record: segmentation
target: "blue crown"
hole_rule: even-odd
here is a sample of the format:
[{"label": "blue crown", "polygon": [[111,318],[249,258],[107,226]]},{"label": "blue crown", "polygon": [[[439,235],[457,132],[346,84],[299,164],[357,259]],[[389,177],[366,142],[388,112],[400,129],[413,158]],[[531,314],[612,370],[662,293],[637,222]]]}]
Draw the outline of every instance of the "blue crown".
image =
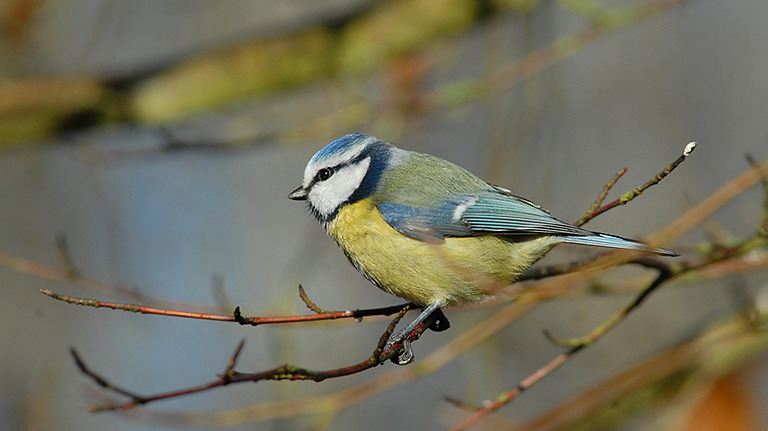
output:
[{"label": "blue crown", "polygon": [[356,145],[358,145],[367,140],[373,140],[374,138],[370,135],[359,133],[351,133],[333,141],[317,152],[312,158],[311,162],[315,162],[323,160],[333,155],[342,153],[347,150]]}]

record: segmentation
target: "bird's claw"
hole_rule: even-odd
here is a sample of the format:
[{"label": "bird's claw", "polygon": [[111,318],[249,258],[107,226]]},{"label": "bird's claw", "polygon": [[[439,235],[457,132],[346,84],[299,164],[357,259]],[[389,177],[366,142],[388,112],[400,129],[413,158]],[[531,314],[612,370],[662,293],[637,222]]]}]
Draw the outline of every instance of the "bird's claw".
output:
[{"label": "bird's claw", "polygon": [[415,357],[411,344],[409,340],[405,339],[402,343],[402,351],[397,358],[396,364],[402,366],[408,365],[414,361]]},{"label": "bird's claw", "polygon": [[408,334],[403,331],[400,331],[387,342],[386,349],[390,349],[397,344],[401,344],[399,355],[391,357],[391,361],[396,364],[402,366],[410,364],[414,361],[415,357],[410,341],[408,338]]},{"label": "bird's claw", "polygon": [[402,343],[399,354],[397,356],[393,356],[391,359],[392,362],[398,365],[403,366],[407,365],[413,362],[415,358],[415,356],[409,340],[406,339],[401,342]]}]

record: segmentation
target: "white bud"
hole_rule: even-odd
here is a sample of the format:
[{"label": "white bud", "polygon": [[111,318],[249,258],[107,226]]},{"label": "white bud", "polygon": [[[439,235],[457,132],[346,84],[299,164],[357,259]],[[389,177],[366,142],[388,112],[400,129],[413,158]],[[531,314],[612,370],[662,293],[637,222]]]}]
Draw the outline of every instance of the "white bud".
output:
[{"label": "white bud", "polygon": [[683,152],[683,156],[686,157],[690,155],[696,147],[696,142],[694,142],[692,141],[686,145]]}]

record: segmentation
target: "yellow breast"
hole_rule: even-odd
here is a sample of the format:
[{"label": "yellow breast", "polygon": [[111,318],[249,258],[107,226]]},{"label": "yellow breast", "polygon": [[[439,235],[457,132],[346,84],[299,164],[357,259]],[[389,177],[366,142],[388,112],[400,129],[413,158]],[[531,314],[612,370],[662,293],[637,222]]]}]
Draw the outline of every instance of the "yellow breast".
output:
[{"label": "yellow breast", "polygon": [[426,305],[437,301],[447,305],[465,304],[479,301],[513,283],[516,277],[524,271],[559,241],[553,237],[544,237],[526,241],[512,242],[502,237],[490,236],[446,238],[444,242],[435,244],[417,240],[400,233],[386,223],[368,198],[355,203],[344,206],[333,220],[326,225],[327,232],[337,242],[353,264],[379,287],[399,297],[420,305]]}]

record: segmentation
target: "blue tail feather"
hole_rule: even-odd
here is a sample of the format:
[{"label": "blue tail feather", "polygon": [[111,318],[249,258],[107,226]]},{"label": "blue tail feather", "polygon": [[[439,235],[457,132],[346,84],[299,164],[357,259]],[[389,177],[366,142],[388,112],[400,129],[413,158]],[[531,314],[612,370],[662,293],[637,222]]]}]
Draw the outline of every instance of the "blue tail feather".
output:
[{"label": "blue tail feather", "polygon": [[594,235],[571,235],[562,237],[564,242],[569,243],[593,246],[613,248],[638,250],[668,256],[678,256],[679,254],[675,252],[661,248],[655,248],[634,240],[617,236],[594,232]]}]

